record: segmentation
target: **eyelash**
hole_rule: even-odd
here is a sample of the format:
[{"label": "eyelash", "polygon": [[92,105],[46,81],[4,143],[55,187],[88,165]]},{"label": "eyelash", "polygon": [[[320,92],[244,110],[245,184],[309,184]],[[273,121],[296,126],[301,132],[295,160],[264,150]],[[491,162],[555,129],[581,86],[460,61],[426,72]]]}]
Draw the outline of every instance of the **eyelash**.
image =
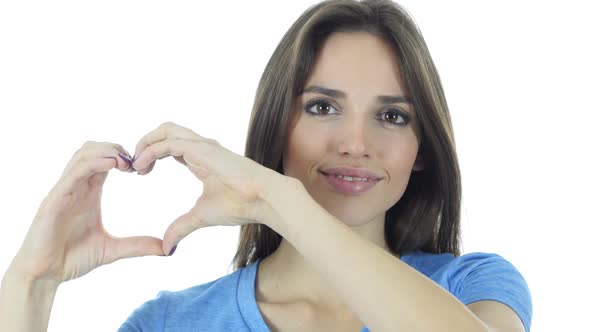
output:
[{"label": "eyelash", "polygon": [[[391,113],[400,116],[404,119],[404,123],[394,123],[386,120],[382,120],[390,125],[403,127],[408,125],[411,120],[411,116],[404,111],[398,108],[390,108],[385,111],[379,114],[380,115]],[[330,114],[322,114],[311,112],[310,109],[314,106],[320,104],[326,104],[335,109],[333,105],[327,100],[323,99],[316,99],[308,102],[304,105],[304,111],[311,116],[318,116],[322,117]]]}]

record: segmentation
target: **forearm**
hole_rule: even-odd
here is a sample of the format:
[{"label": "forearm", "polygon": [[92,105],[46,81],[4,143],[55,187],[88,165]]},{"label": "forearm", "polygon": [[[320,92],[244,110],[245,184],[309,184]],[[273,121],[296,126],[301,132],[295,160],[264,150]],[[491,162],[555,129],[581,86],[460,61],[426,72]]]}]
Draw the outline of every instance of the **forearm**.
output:
[{"label": "forearm", "polygon": [[50,313],[58,286],[57,284],[49,282],[31,282],[17,276],[9,271],[7,271],[2,280],[0,291],[0,331],[23,332],[32,332],[47,331]]},{"label": "forearm", "polygon": [[455,297],[437,284],[375,244],[361,237],[318,205],[309,194],[301,194],[294,189],[281,191],[283,195],[275,195],[268,198],[274,211],[265,222],[293,245],[342,297],[349,307],[373,332],[398,331],[486,331],[484,323]]}]

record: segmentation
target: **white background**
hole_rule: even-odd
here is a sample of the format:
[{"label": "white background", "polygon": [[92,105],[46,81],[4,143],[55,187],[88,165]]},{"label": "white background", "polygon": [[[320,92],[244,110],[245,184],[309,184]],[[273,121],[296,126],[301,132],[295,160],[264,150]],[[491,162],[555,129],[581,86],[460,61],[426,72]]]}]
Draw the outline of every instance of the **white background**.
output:
[{"label": "white background", "polygon": [[[163,122],[172,121],[213,139],[243,156],[248,121],[258,80],[275,46],[294,20],[315,1],[178,1],[172,2],[150,1],[2,1],[0,11],[0,271],[5,271],[22,241],[40,202],[54,185],[73,153],[87,140],[116,142],[133,154],[137,140]],[[547,2],[499,1],[490,2],[408,1],[400,2],[411,12],[423,33],[443,81],[456,136],[464,190],[462,212],[464,253],[479,251],[498,253],[514,264],[527,279],[533,298],[533,331],[574,331],[587,324],[588,279],[581,272],[587,263],[588,197],[588,90],[589,65],[587,12],[580,1]],[[133,310],[162,290],[179,290],[225,276],[236,248],[238,227],[212,227],[195,232],[181,242],[174,256],[127,259],[100,268],[82,278],[62,284],[55,300],[48,331],[115,331]],[[166,158],[146,177],[112,171],[104,187],[103,206],[105,227],[116,236],[147,235],[162,236],[168,224],[191,208],[203,189],[199,180],[172,158]]]}]

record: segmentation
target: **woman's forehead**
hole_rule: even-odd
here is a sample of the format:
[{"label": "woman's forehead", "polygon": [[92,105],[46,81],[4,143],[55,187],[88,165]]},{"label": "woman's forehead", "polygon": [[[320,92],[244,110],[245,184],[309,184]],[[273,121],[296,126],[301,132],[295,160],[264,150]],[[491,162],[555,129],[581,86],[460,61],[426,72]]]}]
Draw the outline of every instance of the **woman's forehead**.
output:
[{"label": "woman's forehead", "polygon": [[357,91],[370,91],[377,95],[401,95],[404,89],[400,71],[398,58],[393,47],[381,38],[366,32],[357,32],[353,33],[335,33],[329,36],[317,54],[315,63],[305,85],[304,90],[310,86],[322,86],[350,93]]}]

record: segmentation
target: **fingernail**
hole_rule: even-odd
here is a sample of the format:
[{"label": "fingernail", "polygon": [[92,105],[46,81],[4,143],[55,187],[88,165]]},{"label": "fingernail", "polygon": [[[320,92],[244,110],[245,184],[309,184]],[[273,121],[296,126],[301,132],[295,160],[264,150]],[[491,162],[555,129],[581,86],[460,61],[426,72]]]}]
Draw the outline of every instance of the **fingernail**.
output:
[{"label": "fingernail", "polygon": [[130,157],[126,156],[125,154],[119,153],[119,156],[128,163],[131,163]]},{"label": "fingernail", "polygon": [[175,245],[171,250],[168,256],[172,256],[176,250],[177,249],[177,245]]},{"label": "fingernail", "polygon": [[121,153],[119,153],[119,156],[126,162],[127,166],[126,171],[129,171],[130,168],[132,168],[132,163],[128,158],[128,157]]}]

